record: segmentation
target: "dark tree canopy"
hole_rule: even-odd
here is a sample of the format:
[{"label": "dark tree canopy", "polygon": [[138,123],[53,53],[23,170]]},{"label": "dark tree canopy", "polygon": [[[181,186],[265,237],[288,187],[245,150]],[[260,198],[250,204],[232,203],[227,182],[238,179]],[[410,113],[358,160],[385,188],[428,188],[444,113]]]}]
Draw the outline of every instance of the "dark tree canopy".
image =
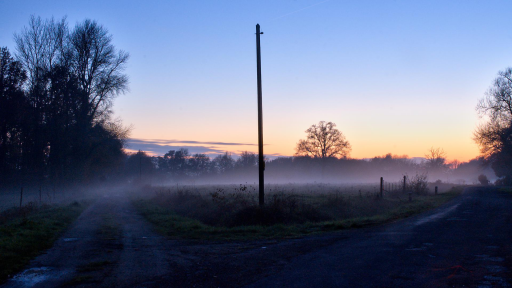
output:
[{"label": "dark tree canopy", "polygon": [[124,140],[128,135],[129,129],[122,126],[119,120],[111,120],[112,99],[127,90],[128,80],[123,72],[128,58],[128,53],[116,50],[112,42],[112,37],[105,28],[94,21],[88,19],[79,23],[70,32],[65,17],[59,21],[32,16],[27,26],[14,35],[16,51],[14,60],[10,55],[6,47],[1,49],[0,102],[0,171],[3,175],[19,179],[29,179],[40,183],[44,181],[58,182],[62,180],[91,180],[99,177],[103,177],[124,164],[125,155],[123,151]]},{"label": "dark tree canopy", "polygon": [[347,158],[351,150],[351,146],[342,133],[336,128],[336,124],[330,122],[320,121],[317,125],[313,125],[305,131],[307,135],[305,140],[299,140],[296,149],[296,156],[307,156],[317,158],[328,158],[332,157],[339,158]]},{"label": "dark tree canopy", "polygon": [[22,133],[27,127],[29,123],[25,122],[27,114],[32,110],[27,100],[24,96],[23,85],[27,77],[20,63],[14,60],[11,56],[7,48],[0,48],[0,175],[8,179],[21,167],[21,156],[26,138],[30,136]]},{"label": "dark tree canopy", "polygon": [[246,151],[243,151],[238,159],[236,160],[235,165],[238,168],[246,168],[257,167],[258,161],[258,159],[255,153],[250,152]]},{"label": "dark tree canopy", "polygon": [[189,174],[195,176],[200,176],[205,175],[211,172],[211,161],[209,157],[205,154],[195,154],[189,158]]},{"label": "dark tree canopy", "polygon": [[125,174],[133,179],[138,179],[139,181],[144,178],[153,173],[155,168],[151,157],[147,155],[148,154],[140,150],[138,152],[130,155],[127,159],[125,167]]},{"label": "dark tree canopy", "polygon": [[220,173],[224,173],[233,169],[235,164],[235,160],[232,158],[232,154],[228,152],[224,152],[226,153],[216,156],[213,160],[214,166],[216,170]]},{"label": "dark tree canopy", "polygon": [[185,175],[188,169],[188,164],[187,160],[190,155],[188,149],[181,148],[180,150],[171,150],[167,152],[164,156],[159,158],[158,163],[159,169],[165,174],[172,177],[177,176]]}]

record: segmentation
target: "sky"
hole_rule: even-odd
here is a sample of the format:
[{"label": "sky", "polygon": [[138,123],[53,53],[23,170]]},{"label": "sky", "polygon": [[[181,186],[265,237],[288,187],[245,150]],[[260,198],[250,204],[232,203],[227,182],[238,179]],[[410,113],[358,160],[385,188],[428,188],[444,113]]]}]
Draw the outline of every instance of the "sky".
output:
[{"label": "sky", "polygon": [[333,0],[321,1],[293,0],[271,1],[44,1],[0,0],[0,44],[15,52],[13,35],[27,25],[30,15],[60,18],[67,17],[70,28],[87,18],[95,20],[110,31],[115,46],[130,53],[126,74],[130,77],[130,91],[114,100],[114,115],[132,128],[128,149],[146,151],[154,155],[162,155],[169,150],[184,147],[192,153],[257,152],[257,103],[255,25],[261,25],[263,111],[265,154],[272,156],[293,156],[298,141],[306,136],[305,129],[323,120],[334,122],[352,146],[351,158],[368,158],[389,153],[414,157],[424,156],[431,147],[444,149],[449,160],[467,161],[479,155],[478,147],[472,139],[475,128],[481,121],[475,109],[478,99],[483,97],[499,72],[512,64],[512,31],[509,27],[512,1],[355,1]]}]

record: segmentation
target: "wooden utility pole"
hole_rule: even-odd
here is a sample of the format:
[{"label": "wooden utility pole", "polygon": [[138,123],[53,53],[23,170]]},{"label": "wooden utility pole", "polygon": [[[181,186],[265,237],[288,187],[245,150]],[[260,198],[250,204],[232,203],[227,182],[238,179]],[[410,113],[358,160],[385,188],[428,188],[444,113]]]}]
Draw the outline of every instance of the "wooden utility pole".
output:
[{"label": "wooden utility pole", "polygon": [[23,199],[23,187],[21,187],[20,198],[20,209],[22,207]]},{"label": "wooden utility pole", "polygon": [[260,31],[260,26],[258,23],[256,26],[256,32],[257,66],[257,80],[258,102],[258,137],[259,159],[258,165],[259,169],[259,203],[260,207],[264,207],[264,175],[265,165],[263,151],[263,131],[262,108],[262,95],[261,72],[261,65],[260,42],[260,35],[264,33]]}]

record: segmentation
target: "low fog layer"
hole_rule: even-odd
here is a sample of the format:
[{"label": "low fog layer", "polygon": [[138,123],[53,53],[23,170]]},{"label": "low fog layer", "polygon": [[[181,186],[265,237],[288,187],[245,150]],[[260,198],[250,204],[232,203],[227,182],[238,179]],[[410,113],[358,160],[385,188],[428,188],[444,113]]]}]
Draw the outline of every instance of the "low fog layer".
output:
[{"label": "low fog layer", "polygon": [[[456,162],[447,164],[444,159],[432,159],[421,162],[405,157],[388,154],[384,156],[361,160],[361,159],[315,158],[307,157],[283,157],[267,161],[265,165],[265,183],[272,183],[364,183],[375,183],[380,181],[380,177],[384,177],[388,181],[400,181],[404,175],[410,177],[420,174],[427,176],[428,181],[461,184],[470,184],[479,183],[478,177],[483,174],[491,181],[497,179],[492,169],[486,166],[483,160],[475,159],[465,163]],[[229,152],[212,159],[203,154],[189,155],[188,150],[182,149],[176,151],[172,150],[163,156],[151,157],[142,152],[129,156],[126,163],[125,174],[129,181],[160,185],[176,183],[191,184],[254,184],[258,183],[257,155],[250,152],[244,152],[235,159]]]},{"label": "low fog layer", "polygon": [[[21,175],[12,175],[10,180],[2,183],[2,204],[0,210],[19,204],[21,188],[25,189],[23,203],[34,202],[54,203],[67,202],[79,199],[112,196],[138,191],[144,195],[144,190],[139,188],[149,185],[154,186],[241,184],[257,188],[258,178],[257,155],[246,151],[236,158],[228,153],[211,158],[203,154],[190,155],[186,149],[170,151],[164,156],[152,157],[143,152],[126,155],[124,161],[119,161],[117,165],[88,178],[66,181],[53,181],[51,177],[39,178],[31,178]],[[377,186],[382,176],[386,183],[400,183],[405,176],[411,179],[420,175],[425,177],[429,183],[480,184],[479,176],[483,175],[491,181],[495,181],[496,177],[491,168],[486,166],[482,159],[475,159],[468,162],[449,165],[441,161],[423,161],[423,162],[389,154],[384,156],[370,159],[351,159],[296,157],[279,158],[266,161],[265,180],[266,184],[302,184],[311,183],[347,186],[367,183]],[[269,191],[273,186],[266,186]]]}]

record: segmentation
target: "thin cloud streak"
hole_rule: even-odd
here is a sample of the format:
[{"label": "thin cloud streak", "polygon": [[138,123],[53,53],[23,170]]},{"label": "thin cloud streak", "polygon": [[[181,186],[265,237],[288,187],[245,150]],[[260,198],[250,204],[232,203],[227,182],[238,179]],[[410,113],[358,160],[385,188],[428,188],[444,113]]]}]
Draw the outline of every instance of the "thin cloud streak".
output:
[{"label": "thin cloud streak", "polygon": [[131,142],[129,139],[127,142],[127,151],[131,152],[140,150],[146,152],[151,155],[158,156],[162,156],[171,150],[178,150],[182,148],[188,149],[191,154],[221,154],[225,152],[225,151],[216,147],[201,146],[179,145],[181,146],[169,145],[164,145],[155,143],[138,141],[136,142]]},{"label": "thin cloud streak", "polygon": [[[246,150],[235,146],[256,146],[258,144],[225,142],[205,141],[181,140],[146,139],[141,139],[131,138],[126,140],[126,151],[132,153],[140,150],[154,156],[162,156],[171,150],[188,149],[191,154],[197,154],[195,153],[205,154],[212,156],[220,155],[226,152],[230,152],[237,155]],[[271,154],[266,154],[264,155],[270,159],[272,159],[285,156],[278,153]],[[175,145],[177,144],[204,144],[202,145]],[[229,146],[227,147],[221,147],[223,146]]]},{"label": "thin cloud streak", "polygon": [[249,143],[244,143],[224,142],[204,141],[182,140],[174,140],[152,139],[143,139],[131,138],[127,141],[133,143],[151,143],[159,145],[167,145],[180,143],[185,144],[197,144],[210,145],[233,146],[257,146],[257,144]]}]

